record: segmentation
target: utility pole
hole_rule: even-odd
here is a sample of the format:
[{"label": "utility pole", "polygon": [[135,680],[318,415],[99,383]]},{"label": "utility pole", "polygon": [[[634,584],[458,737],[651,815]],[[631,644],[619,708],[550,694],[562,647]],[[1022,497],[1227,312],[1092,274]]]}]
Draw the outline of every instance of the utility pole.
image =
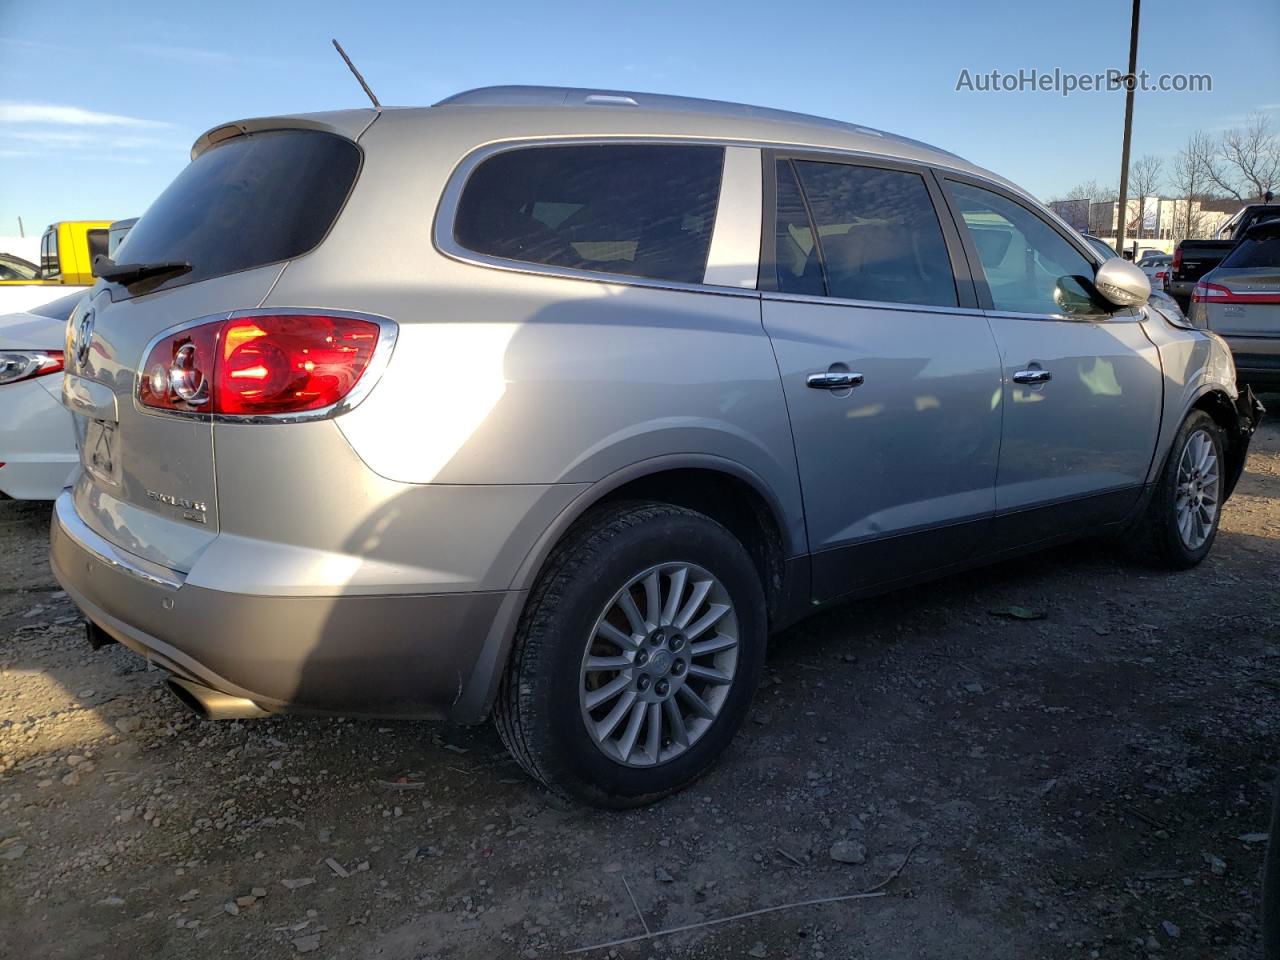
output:
[{"label": "utility pole", "polygon": [[1140,11],[1140,0],[1133,0],[1128,71],[1126,79],[1126,96],[1119,191],[1116,246],[1118,252],[1123,256],[1127,215],[1127,198],[1134,92],[1136,85],[1136,72]]},{"label": "utility pole", "polygon": [[21,216],[18,216],[18,221],[20,236],[21,237],[25,238],[25,233],[23,223]]}]

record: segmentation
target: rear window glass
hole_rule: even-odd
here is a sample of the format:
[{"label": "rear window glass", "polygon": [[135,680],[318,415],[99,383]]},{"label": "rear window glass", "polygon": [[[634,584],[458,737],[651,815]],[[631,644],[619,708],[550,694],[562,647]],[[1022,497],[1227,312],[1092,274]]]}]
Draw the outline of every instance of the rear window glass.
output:
[{"label": "rear window glass", "polygon": [[454,228],[457,243],[477,253],[518,261],[678,282],[699,283],[703,281],[720,187],[724,148],[707,146],[659,145],[586,145],[526,148],[500,153],[482,162],[470,176],[459,203]]},{"label": "rear window glass", "polygon": [[1280,268],[1280,220],[1275,223],[1252,229],[1228,254],[1219,265],[1224,268],[1250,269],[1255,268]]},{"label": "rear window glass", "polygon": [[129,263],[189,262],[191,271],[164,284],[172,287],[290,259],[308,252],[320,242],[338,214],[356,178],[360,162],[359,150],[350,140],[318,131],[286,130],[242,135],[212,147],[190,162],[131,229],[125,251]]}]

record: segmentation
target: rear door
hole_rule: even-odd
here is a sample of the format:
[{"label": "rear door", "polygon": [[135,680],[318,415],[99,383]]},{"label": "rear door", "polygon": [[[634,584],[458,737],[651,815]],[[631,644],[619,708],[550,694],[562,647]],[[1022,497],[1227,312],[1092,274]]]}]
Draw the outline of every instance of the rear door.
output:
[{"label": "rear door", "polygon": [[996,520],[987,548],[992,551],[1019,547],[1075,529],[1120,520],[1136,504],[1153,457],[1163,400],[1162,368],[1158,352],[1143,332],[1140,311],[1102,307],[1089,293],[1096,265],[1083,249],[1011,193],[982,182],[950,177],[944,180],[958,226],[962,229],[977,287],[1001,353],[1003,426],[996,494]]},{"label": "rear door", "polygon": [[160,274],[129,284],[100,282],[92,297],[73,314],[69,323],[66,396],[77,418],[83,468],[73,491],[78,513],[96,532],[134,556],[170,569],[186,572],[218,529],[211,417],[196,412],[176,414],[143,408],[137,400],[140,376],[157,375],[164,384],[168,371],[140,371],[152,341],[193,322],[260,305],[288,261],[313,249],[331,226],[355,180],[360,161],[358,148],[347,138],[315,130],[275,129],[225,139],[204,151],[172,183],[132,229],[127,250],[130,263],[186,263],[191,269]]},{"label": "rear door", "polygon": [[766,228],[761,280],[763,321],[774,345],[792,425],[813,562],[814,594],[819,601],[946,566],[972,554],[992,513],[1000,429],[1000,360],[986,320],[978,311],[953,226],[937,215],[940,194],[927,170],[904,164],[833,162],[831,157],[777,155],[766,160]]}]

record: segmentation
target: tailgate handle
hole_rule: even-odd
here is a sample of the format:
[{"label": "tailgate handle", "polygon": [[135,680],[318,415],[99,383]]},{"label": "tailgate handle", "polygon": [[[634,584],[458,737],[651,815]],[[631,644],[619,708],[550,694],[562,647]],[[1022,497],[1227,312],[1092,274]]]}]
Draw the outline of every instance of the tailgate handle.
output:
[{"label": "tailgate handle", "polygon": [[115,392],[105,384],[87,380],[73,374],[64,374],[62,389],[62,404],[73,412],[95,420],[118,423],[118,413]]}]

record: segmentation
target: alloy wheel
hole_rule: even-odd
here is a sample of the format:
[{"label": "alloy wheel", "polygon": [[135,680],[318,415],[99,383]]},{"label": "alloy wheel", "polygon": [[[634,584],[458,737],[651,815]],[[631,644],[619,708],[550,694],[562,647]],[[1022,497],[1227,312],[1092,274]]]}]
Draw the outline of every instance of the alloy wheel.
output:
[{"label": "alloy wheel", "polygon": [[1183,544],[1190,550],[1197,550],[1204,544],[1212,533],[1219,506],[1220,494],[1219,464],[1213,440],[1205,430],[1199,429],[1189,435],[1179,459],[1176,483],[1175,508],[1178,531]]},{"label": "alloy wheel", "polygon": [[739,626],[732,599],[723,584],[710,572],[690,562],[669,562],[642,571],[615,593],[596,621],[581,663],[580,714],[593,743],[612,760],[632,767],[652,766],[670,761],[688,750],[711,726],[726,701],[736,674],[739,646]]}]

